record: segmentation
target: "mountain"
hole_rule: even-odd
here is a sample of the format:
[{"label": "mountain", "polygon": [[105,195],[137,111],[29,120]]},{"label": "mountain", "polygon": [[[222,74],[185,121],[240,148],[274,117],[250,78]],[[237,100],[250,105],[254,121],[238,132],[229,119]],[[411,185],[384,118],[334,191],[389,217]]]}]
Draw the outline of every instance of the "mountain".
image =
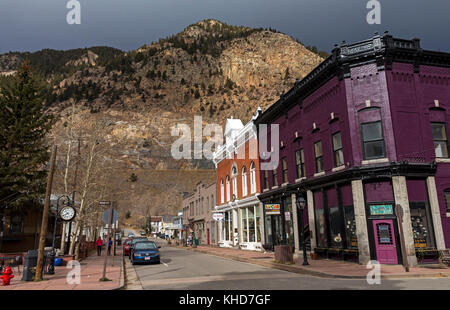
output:
[{"label": "mountain", "polygon": [[[171,137],[171,127],[177,124],[186,123],[192,128],[194,115],[202,115],[204,124],[217,123],[223,126],[227,117],[241,118],[245,124],[260,106],[264,110],[278,99],[282,92],[290,88],[297,79],[301,79],[324,59],[289,36],[272,29],[259,29],[228,25],[219,21],[208,19],[189,26],[178,34],[147,44],[136,50],[127,52],[108,47],[96,47],[64,51],[44,50],[33,53],[11,52],[0,56],[0,75],[11,75],[25,59],[29,59],[34,70],[50,85],[46,102],[49,111],[61,117],[53,132],[57,137],[67,119],[73,104],[83,112],[83,123],[90,123],[99,113],[109,118],[109,135],[124,142],[124,147],[116,148],[110,155],[124,173],[121,178],[135,172],[139,178],[134,187],[141,182],[157,187],[158,179],[165,183],[166,192],[148,191],[149,198],[156,202],[153,208],[163,213],[173,212],[179,208],[180,193],[193,190],[196,182],[202,179],[212,182],[214,178],[214,166],[207,159],[175,161],[170,154],[170,148],[176,137]],[[161,177],[171,175],[175,170],[178,177]]]}]

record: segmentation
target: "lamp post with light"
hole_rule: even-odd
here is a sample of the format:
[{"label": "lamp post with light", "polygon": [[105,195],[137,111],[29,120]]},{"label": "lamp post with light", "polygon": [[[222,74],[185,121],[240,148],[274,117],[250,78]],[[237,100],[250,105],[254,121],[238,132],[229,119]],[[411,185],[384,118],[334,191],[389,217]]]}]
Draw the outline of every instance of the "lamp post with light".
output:
[{"label": "lamp post with light", "polygon": [[[309,265],[307,258],[307,252],[306,241],[304,231],[304,226],[302,221],[301,225],[302,229],[301,228],[301,233],[303,256],[303,264],[304,266]],[[297,200],[296,205],[297,207],[302,214],[303,216],[304,207],[306,206],[306,202],[304,198],[302,197],[301,197]],[[303,217],[302,215],[302,219],[303,221]]]}]

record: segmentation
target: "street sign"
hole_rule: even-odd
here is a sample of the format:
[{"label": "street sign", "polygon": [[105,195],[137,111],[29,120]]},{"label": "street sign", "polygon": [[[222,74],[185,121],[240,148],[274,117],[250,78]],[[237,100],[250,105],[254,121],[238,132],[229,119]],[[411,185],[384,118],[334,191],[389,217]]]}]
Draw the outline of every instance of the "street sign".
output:
[{"label": "street sign", "polygon": [[[109,222],[109,220],[110,210],[108,209],[103,212],[102,219],[105,224],[108,224]],[[115,210],[113,210],[113,214],[112,221],[113,225],[118,219],[118,212]]]},{"label": "street sign", "polygon": [[224,220],[224,213],[213,213],[212,216],[213,220],[217,221],[221,221]]}]

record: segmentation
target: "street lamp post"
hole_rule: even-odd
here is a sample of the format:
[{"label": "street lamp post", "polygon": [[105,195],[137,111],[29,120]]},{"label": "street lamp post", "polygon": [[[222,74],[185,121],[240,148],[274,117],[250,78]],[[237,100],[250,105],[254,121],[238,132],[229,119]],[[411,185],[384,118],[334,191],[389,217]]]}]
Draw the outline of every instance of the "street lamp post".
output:
[{"label": "street lamp post", "polygon": [[66,195],[62,195],[58,197],[56,204],[56,210],[55,217],[53,234],[52,245],[52,250],[50,256],[50,260],[49,265],[47,270],[47,274],[54,274],[54,267],[55,251],[55,249],[56,229],[59,215],[59,203],[62,198],[66,198],[66,204],[70,204],[70,198]]},{"label": "street lamp post", "polygon": [[[301,231],[302,241],[303,261],[303,264],[304,266],[309,265],[307,258],[307,246],[304,232],[304,228],[303,223],[301,223],[301,227],[302,227]],[[306,206],[306,202],[304,198],[302,197],[300,197],[296,203],[298,208],[299,208],[303,215],[304,207]],[[303,220],[303,216],[302,217]]]}]

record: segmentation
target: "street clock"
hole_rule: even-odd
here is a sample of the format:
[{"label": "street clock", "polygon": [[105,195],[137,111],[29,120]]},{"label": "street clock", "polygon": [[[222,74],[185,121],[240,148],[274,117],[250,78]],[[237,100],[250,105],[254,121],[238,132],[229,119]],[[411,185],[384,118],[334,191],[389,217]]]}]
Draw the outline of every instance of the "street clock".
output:
[{"label": "street clock", "polygon": [[61,210],[59,214],[61,219],[65,221],[69,221],[73,220],[76,214],[76,213],[75,209],[71,206],[64,206]]}]

